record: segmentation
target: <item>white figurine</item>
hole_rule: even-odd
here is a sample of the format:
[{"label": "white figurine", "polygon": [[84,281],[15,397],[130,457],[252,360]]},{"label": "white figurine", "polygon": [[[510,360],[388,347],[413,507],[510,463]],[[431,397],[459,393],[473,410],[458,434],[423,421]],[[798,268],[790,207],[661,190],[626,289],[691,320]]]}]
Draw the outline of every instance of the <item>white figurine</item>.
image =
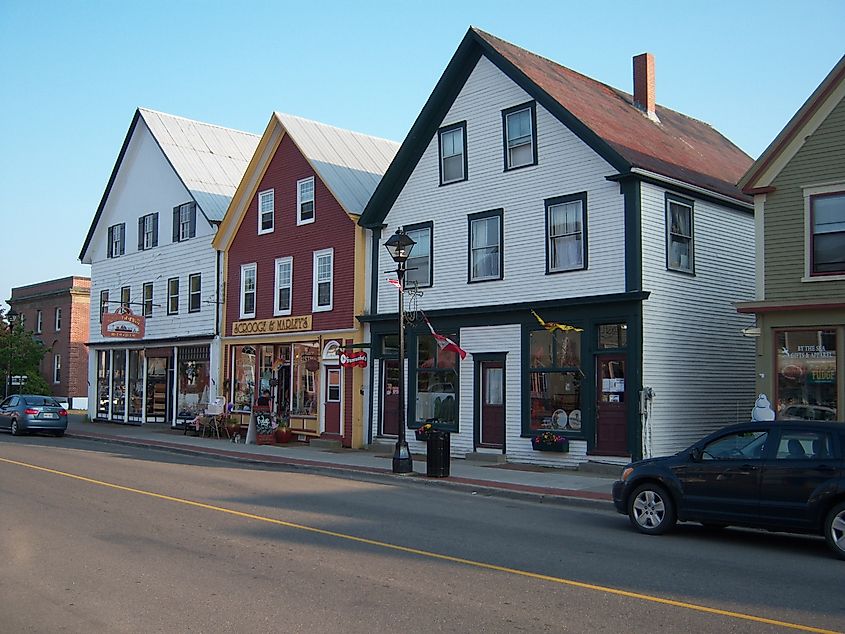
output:
[{"label": "white figurine", "polygon": [[775,414],[768,399],[765,394],[760,394],[756,400],[755,405],[752,409],[751,416],[751,421],[771,421],[775,419]]}]

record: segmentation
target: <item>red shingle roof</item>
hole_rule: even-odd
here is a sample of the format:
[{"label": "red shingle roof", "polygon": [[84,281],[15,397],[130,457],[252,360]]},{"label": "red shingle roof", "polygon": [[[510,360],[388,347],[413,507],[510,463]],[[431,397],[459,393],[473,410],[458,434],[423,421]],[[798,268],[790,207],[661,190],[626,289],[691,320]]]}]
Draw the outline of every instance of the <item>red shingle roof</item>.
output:
[{"label": "red shingle roof", "polygon": [[658,105],[655,110],[660,123],[655,123],[634,106],[632,95],[599,82],[480,30],[472,28],[478,36],[608,145],[632,166],[653,172],[744,201],[751,201],[735,185],[754,161],[710,125]]}]

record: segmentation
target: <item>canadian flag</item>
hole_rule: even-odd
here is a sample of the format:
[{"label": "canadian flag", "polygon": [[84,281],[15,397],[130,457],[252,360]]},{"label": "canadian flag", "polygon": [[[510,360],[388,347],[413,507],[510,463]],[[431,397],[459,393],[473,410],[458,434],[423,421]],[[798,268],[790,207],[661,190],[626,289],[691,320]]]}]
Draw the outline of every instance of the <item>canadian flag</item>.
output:
[{"label": "canadian flag", "polygon": [[441,350],[448,350],[459,355],[463,361],[468,353],[452,340],[446,336],[436,333],[427,317],[424,316],[425,321],[432,335],[435,339],[438,345]]},{"label": "canadian flag", "polygon": [[386,281],[390,284],[401,290],[401,285],[398,279],[390,278]]}]

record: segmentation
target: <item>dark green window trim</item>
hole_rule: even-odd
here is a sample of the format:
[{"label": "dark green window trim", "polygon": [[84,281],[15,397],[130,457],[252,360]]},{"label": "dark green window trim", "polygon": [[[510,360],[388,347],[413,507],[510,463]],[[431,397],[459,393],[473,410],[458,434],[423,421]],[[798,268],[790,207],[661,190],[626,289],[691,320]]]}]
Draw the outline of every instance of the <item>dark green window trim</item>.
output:
[{"label": "dark green window trim", "polygon": [[[537,135],[536,114],[536,101],[532,100],[504,110],[502,112],[502,136],[503,142],[504,172],[506,172],[537,165],[538,161]],[[509,115],[526,109],[530,109],[533,161],[528,163],[514,167],[509,166],[507,118]]]},{"label": "dark green window trim", "polygon": [[[434,238],[433,221],[427,221],[405,225],[402,228],[406,233],[412,231],[429,228],[429,283],[426,285],[419,285],[418,288],[431,288],[434,284]],[[413,258],[413,249],[410,254]]]},{"label": "dark green window trim", "polygon": [[[500,280],[503,279],[504,258],[504,234],[503,209],[499,208],[482,212],[474,213],[467,216],[468,241],[467,260],[468,265],[467,272],[467,283],[480,283]],[[480,220],[493,217],[498,218],[499,228],[499,243],[498,247],[499,273],[498,277],[489,277],[477,279],[473,279],[472,274],[472,227],[474,222]]]},{"label": "dark green window trim", "polygon": [[[685,275],[695,276],[695,218],[694,201],[668,192],[664,194],[665,200],[664,204],[665,208],[664,216],[665,220],[665,263],[667,271],[678,273]],[[671,230],[670,201],[682,205],[690,207],[690,255],[691,261],[689,269],[670,267],[670,245]]]},{"label": "dark green window trim", "polygon": [[[545,246],[546,258],[545,269],[546,275],[552,275],[584,270],[588,269],[588,222],[587,191],[578,193],[551,198],[544,200],[546,229],[545,234]],[[557,205],[575,201],[581,201],[582,205],[582,214],[581,218],[582,226],[581,230],[582,242],[582,262],[580,267],[557,270],[552,270],[550,264],[551,251],[550,250],[551,231],[550,216],[550,208]]]},{"label": "dark green window trim", "polygon": [[[468,180],[467,131],[467,121],[463,121],[443,127],[438,130],[439,186],[445,186],[463,182]],[[462,142],[463,178],[452,180],[444,183],[443,166],[442,143],[442,135],[458,129],[462,130]]]}]

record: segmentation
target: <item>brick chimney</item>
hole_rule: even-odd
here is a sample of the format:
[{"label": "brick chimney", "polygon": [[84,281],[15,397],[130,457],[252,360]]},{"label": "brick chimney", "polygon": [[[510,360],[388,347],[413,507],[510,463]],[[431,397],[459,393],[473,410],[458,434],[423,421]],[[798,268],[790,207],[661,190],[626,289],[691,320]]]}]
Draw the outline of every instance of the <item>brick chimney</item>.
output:
[{"label": "brick chimney", "polygon": [[649,53],[644,53],[633,57],[634,104],[637,108],[644,112],[646,116],[654,121],[659,121],[655,112],[655,87],[654,56]]}]

